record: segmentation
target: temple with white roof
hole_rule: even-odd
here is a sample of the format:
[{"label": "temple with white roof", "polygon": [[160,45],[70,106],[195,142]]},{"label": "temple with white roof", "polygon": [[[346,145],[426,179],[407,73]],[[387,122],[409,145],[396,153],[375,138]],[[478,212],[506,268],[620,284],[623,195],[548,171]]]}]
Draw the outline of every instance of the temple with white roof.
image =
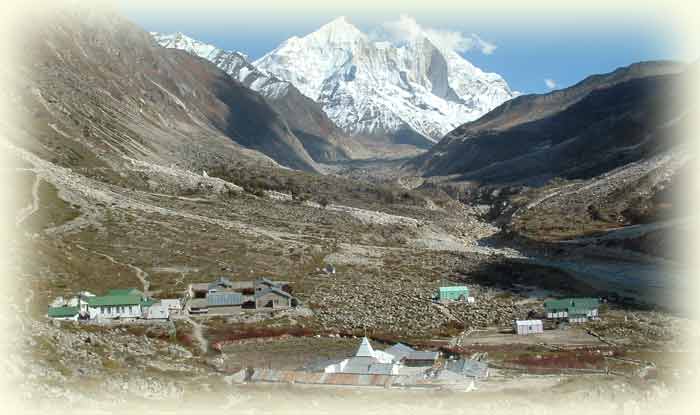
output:
[{"label": "temple with white roof", "polygon": [[416,352],[413,349],[405,345],[398,343],[384,351],[380,350],[374,350],[367,337],[363,337],[359,346],[354,356],[345,359],[339,362],[325,367],[324,372],[329,373],[370,374],[399,375],[399,369],[403,366],[401,362],[409,355]]}]

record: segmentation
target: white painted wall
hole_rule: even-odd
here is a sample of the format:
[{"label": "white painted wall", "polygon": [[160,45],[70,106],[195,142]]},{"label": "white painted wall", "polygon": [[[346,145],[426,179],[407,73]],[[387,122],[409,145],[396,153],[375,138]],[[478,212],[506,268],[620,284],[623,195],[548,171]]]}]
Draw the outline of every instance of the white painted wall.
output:
[{"label": "white painted wall", "polygon": [[140,318],[142,315],[142,310],[140,305],[128,305],[126,306],[94,306],[89,307],[89,311],[90,319],[97,319],[102,318],[102,319],[125,318]]},{"label": "white painted wall", "polygon": [[543,325],[542,321],[538,320],[533,320],[535,321],[516,322],[515,327],[516,327],[516,331],[518,335],[525,335],[541,333],[543,332]]}]

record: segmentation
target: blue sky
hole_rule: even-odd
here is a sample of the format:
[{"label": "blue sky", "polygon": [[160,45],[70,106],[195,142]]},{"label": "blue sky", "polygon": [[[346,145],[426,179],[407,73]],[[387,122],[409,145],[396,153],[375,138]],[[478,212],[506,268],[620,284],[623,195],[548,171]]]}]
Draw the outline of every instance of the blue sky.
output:
[{"label": "blue sky", "polygon": [[[620,17],[610,16],[604,19],[594,13],[558,16],[538,15],[535,19],[531,16],[480,14],[438,12],[413,14],[409,11],[393,10],[349,12],[321,10],[299,14],[279,13],[268,10],[226,8],[219,10],[208,8],[165,11],[161,8],[150,9],[122,4],[122,10],[126,16],[148,31],[170,32],[179,31],[200,40],[227,49],[240,51],[255,59],[273,49],[286,39],[294,35],[303,36],[342,14],[352,23],[367,33],[382,27],[383,23],[398,20],[400,15],[405,14],[416,20],[421,27],[462,34],[468,38],[473,34],[497,47],[488,55],[476,49],[461,52],[469,61],[484,70],[501,74],[513,89],[525,93],[540,93],[572,85],[589,75],[608,72],[637,61],[660,59],[683,59],[682,54],[676,48],[679,38],[670,25],[653,16],[626,14]],[[544,80],[551,80],[549,87]]]}]

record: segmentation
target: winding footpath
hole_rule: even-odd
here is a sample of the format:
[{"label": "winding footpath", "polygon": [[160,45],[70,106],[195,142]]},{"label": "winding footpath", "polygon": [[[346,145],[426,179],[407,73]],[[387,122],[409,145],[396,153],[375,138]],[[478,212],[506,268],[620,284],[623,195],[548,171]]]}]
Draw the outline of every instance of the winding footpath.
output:
[{"label": "winding footpath", "polygon": [[42,180],[39,174],[35,175],[35,180],[32,187],[32,201],[30,205],[24,208],[17,214],[16,219],[16,226],[20,226],[25,220],[38,211],[40,205],[39,192],[39,188]]},{"label": "winding footpath", "polygon": [[149,274],[142,269],[131,264],[118,261],[109,255],[86,248],[79,244],[74,245],[80,249],[89,253],[100,256],[106,258],[114,264],[130,268],[135,272],[135,276],[138,278],[141,283],[143,288],[142,290],[145,296],[148,297],[150,296],[150,282],[148,278]]}]

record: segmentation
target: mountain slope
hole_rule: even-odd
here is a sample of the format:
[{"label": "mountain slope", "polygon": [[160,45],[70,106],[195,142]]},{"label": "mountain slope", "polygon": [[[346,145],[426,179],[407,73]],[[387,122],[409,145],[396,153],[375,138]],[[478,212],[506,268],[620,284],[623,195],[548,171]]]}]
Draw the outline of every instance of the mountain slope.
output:
[{"label": "mountain slope", "polygon": [[[698,117],[698,107],[689,105],[685,97],[688,81],[696,67],[666,62],[646,62],[619,69],[609,74],[593,76],[570,88],[544,95],[533,95],[516,98],[474,122],[466,124],[449,134],[430,151],[410,161],[404,168],[415,169],[428,178],[427,183],[457,190],[464,201],[490,206],[489,217],[502,227],[504,236],[513,236],[525,242],[552,243],[570,240],[616,258],[615,249],[638,249],[643,254],[673,256],[654,247],[658,237],[667,238],[666,231],[653,233],[657,226],[646,226],[650,223],[673,223],[685,214],[680,210],[684,197],[681,183],[688,183],[697,156],[686,134],[689,122]],[[628,226],[639,226],[643,232],[622,231]],[[569,241],[550,249],[567,249]],[[602,233],[610,236],[599,240]]]},{"label": "mountain slope", "polygon": [[428,152],[412,160],[409,165],[427,176],[458,175],[460,179],[484,182],[511,182],[540,183],[557,176],[568,178],[590,177],[639,159],[657,150],[664,140],[659,129],[663,123],[679,115],[665,106],[666,102],[675,100],[680,92],[673,77],[659,75],[681,71],[682,65],[667,62],[638,63],[608,74],[592,76],[572,87],[543,95],[530,95],[518,97],[500,106],[474,122],[464,124],[447,135]]},{"label": "mountain slope", "polygon": [[291,84],[261,71],[254,67],[243,54],[233,51],[227,51],[191,38],[181,33],[163,34],[152,32],[151,34],[158,43],[166,48],[179,49],[208,60],[245,85],[263,95],[271,106],[284,117],[287,123],[315,161],[324,162],[348,159],[353,152],[362,154],[357,144],[348,139],[342,132],[328,117],[316,102],[302,94]]},{"label": "mountain slope", "polygon": [[428,147],[448,131],[466,121],[475,119],[515,95],[499,75],[482,72],[454,52],[439,50],[426,35],[416,36],[404,45],[396,46],[388,42],[376,42],[342,17],[325,25],[318,30],[302,38],[292,37],[272,51],[253,63],[255,67],[292,83],[306,96],[320,103],[323,109],[335,123],[348,133],[355,135],[380,137],[389,136],[396,142]]},{"label": "mountain slope", "polygon": [[27,111],[40,111],[41,119],[32,127],[43,129],[46,140],[63,142],[58,147],[74,146],[78,154],[94,153],[98,159],[117,164],[123,156],[157,162],[201,168],[239,160],[256,160],[265,159],[260,152],[288,167],[312,171],[316,170],[315,164],[278,113],[266,103],[262,96],[239,83],[210,63],[186,53],[162,48],[156,45],[148,34],[116,13],[98,13],[88,9],[58,13],[30,37],[23,40],[23,49],[28,51],[26,64],[27,76],[18,76],[17,82],[22,89]]}]

